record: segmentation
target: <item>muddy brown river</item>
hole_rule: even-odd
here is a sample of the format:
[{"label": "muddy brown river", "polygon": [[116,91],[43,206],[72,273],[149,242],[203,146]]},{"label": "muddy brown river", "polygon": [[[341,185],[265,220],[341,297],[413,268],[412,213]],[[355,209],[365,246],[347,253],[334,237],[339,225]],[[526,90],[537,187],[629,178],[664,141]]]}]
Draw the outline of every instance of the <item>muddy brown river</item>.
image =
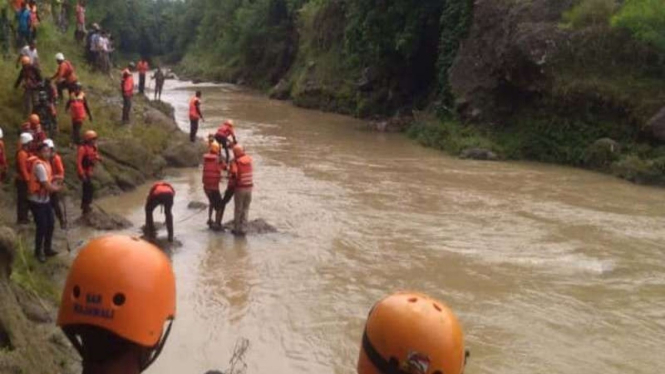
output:
[{"label": "muddy brown river", "polygon": [[[400,135],[386,135],[359,131],[362,122],[351,118],[296,108],[229,85],[198,85],[168,80],[163,99],[175,105],[180,126],[187,128],[187,102],[195,89],[203,90],[203,112],[208,119],[199,135],[204,136],[226,118],[235,119],[240,139],[255,160],[255,190],[249,219],[262,218],[279,228],[279,233],[240,239],[207,231],[205,213],[176,224],[176,238],[185,244],[172,255],[177,280],[178,312],[171,337],[160,359],[148,373],[201,374],[210,369],[226,370],[237,340],[247,338],[251,345],[244,358],[248,373],[354,373],[364,319],[371,305],[384,295],[400,289],[420,290],[443,300],[455,310],[462,321],[472,355],[466,374],[560,374],[660,373],[665,367],[665,247],[664,190],[637,186],[606,176],[573,169],[527,163],[489,163],[459,160],[419,146]],[[177,189],[175,209],[176,221],[193,216],[187,205],[190,201],[205,201],[198,170],[177,170],[168,178]],[[147,186],[131,194],[105,200],[103,206],[140,224],[144,218],[142,208]],[[231,206],[224,219],[233,218]]]}]

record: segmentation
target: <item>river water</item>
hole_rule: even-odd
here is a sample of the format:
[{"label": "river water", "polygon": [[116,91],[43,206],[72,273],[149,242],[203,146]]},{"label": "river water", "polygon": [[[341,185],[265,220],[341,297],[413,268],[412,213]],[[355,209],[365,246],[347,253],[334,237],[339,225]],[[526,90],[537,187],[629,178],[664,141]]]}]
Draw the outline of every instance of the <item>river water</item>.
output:
[{"label": "river water", "polygon": [[[238,338],[248,338],[251,347],[244,357],[248,373],[354,373],[364,319],[375,300],[396,290],[409,289],[426,292],[448,303],[460,316],[472,355],[466,372],[486,374],[583,373],[659,373],[665,366],[665,275],[663,190],[637,186],[606,176],[573,169],[527,163],[490,163],[459,160],[416,145],[403,136],[360,132],[361,122],[351,118],[296,108],[229,85],[196,85],[168,80],[163,99],[173,104],[181,127],[187,129],[187,103],[195,88],[203,91],[203,109],[207,122],[199,135],[204,136],[227,117],[235,120],[240,140],[255,159],[255,188],[250,218],[262,218],[276,226],[281,233],[237,239],[230,235],[208,232],[205,213],[176,224],[176,237],[185,244],[172,255],[177,281],[178,313],[171,336],[162,356],[148,373],[203,373],[210,369],[225,370]],[[177,170],[168,178],[176,188],[175,221],[190,217],[195,211],[185,208],[190,201],[204,201],[199,170]],[[142,205],[148,189],[148,185],[131,194],[103,201],[107,209],[126,215],[138,225],[143,219]],[[232,206],[224,219],[232,219]]]}]

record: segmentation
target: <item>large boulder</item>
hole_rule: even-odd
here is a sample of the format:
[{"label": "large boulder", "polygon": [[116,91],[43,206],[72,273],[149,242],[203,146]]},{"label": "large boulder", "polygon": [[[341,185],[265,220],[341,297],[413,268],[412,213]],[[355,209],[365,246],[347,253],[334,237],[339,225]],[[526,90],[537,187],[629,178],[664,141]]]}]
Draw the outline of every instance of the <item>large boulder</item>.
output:
[{"label": "large boulder", "polygon": [[290,98],[291,90],[291,86],[288,80],[284,79],[281,79],[278,84],[274,86],[270,93],[270,98],[278,100],[287,100]]},{"label": "large boulder", "polygon": [[494,122],[514,112],[521,103],[529,97],[547,89],[549,82],[546,76],[547,65],[566,43],[568,32],[559,27],[562,12],[570,8],[575,0],[536,0],[527,2],[503,0],[476,0],[474,6],[473,22],[467,39],[462,42],[457,57],[449,71],[449,82],[457,100],[458,110],[464,119],[474,121]]},{"label": "large boulder", "polygon": [[169,165],[175,167],[197,167],[201,160],[202,156],[206,151],[205,145],[201,142],[192,143],[185,140],[181,140],[176,142],[164,151],[162,155],[168,164]]},{"label": "large boulder", "polygon": [[97,207],[89,213],[79,218],[76,222],[76,224],[103,231],[113,231],[120,230],[132,227],[132,223],[123,217],[116,214],[109,213]]},{"label": "large boulder", "polygon": [[611,164],[619,159],[621,151],[620,145],[615,141],[609,138],[603,138],[596,141],[587,148],[584,155],[584,165],[590,168],[601,169],[609,167]]},{"label": "large boulder", "polygon": [[463,150],[460,154],[460,158],[464,159],[468,159],[488,161],[494,161],[498,159],[498,157],[495,153],[490,150],[479,148],[468,148]]},{"label": "large boulder", "polygon": [[652,137],[660,141],[665,142],[665,106],[660,111],[649,120],[646,126],[647,131],[649,132]]},{"label": "large boulder", "polygon": [[144,114],[144,120],[145,124],[152,126],[157,127],[167,132],[173,132],[178,130],[177,123],[173,119],[166,114],[159,110],[154,108],[148,107]]},{"label": "large boulder", "polygon": [[153,162],[153,156],[151,152],[136,139],[122,139],[109,141],[102,143],[99,148],[103,157],[110,159],[121,165],[127,166],[136,170],[145,176],[152,176],[161,173],[160,165]]}]

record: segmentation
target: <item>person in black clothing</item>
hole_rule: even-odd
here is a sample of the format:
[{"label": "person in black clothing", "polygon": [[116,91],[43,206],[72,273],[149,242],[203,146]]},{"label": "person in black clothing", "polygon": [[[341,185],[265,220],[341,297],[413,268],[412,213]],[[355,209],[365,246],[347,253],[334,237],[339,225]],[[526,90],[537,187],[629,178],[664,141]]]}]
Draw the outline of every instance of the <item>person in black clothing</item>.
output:
[{"label": "person in black clothing", "polygon": [[170,184],[163,182],[158,182],[153,185],[147,197],[145,208],[146,219],[145,228],[145,233],[148,238],[153,239],[156,237],[156,231],[153,218],[153,211],[160,205],[164,207],[164,211],[166,218],[166,223],[168,235],[168,241],[173,243],[174,233],[172,209],[174,202],[175,190]]}]

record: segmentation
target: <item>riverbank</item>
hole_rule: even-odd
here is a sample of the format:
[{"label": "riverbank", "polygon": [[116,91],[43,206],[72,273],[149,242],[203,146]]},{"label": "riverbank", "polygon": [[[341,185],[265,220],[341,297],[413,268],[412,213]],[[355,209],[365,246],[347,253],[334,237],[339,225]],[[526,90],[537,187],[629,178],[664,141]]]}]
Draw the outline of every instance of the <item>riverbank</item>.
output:
[{"label": "riverbank", "polygon": [[[299,107],[342,113],[376,121],[373,130],[405,132],[420,144],[458,156],[480,155],[482,159],[528,160],[577,167],[608,174],[640,184],[665,186],[665,111],[657,115],[665,103],[661,62],[665,51],[647,37],[656,33],[636,32],[635,26],[652,27],[649,12],[636,11],[635,4],[617,5],[615,1],[541,1],[534,3],[459,0],[446,3],[424,2],[410,6],[387,5],[380,12],[357,2],[303,2],[273,14],[261,7],[243,4],[227,5],[216,26],[212,21],[199,26],[202,36],[186,52],[177,69],[186,78],[234,83],[258,89],[279,100],[289,100]],[[214,27],[221,29],[217,48],[210,48],[208,33],[218,35]],[[272,17],[268,24],[258,22],[266,17],[264,11]],[[257,40],[261,41],[266,48],[257,48]]]},{"label": "riverbank", "polygon": [[[54,323],[62,285],[73,256],[66,256],[67,247],[83,242],[92,232],[78,229],[75,224],[80,213],[77,204],[80,194],[80,184],[76,175],[76,151],[69,147],[71,123],[62,103],[57,106],[60,134],[55,140],[57,149],[63,158],[66,170],[69,220],[71,226],[69,236],[57,227],[53,247],[63,255],[49,260],[47,264],[38,264],[31,251],[34,227],[14,227],[15,203],[13,183],[3,184],[0,189],[0,372],[55,373],[77,372],[75,365],[77,357]],[[85,122],[83,130],[94,129],[100,136],[99,147],[103,160],[96,168],[93,180],[96,190],[96,198],[123,193],[151,180],[161,178],[166,167],[182,167],[197,166],[203,149],[192,145],[185,134],[180,131],[173,117],[173,109],[169,104],[151,102],[139,95],[134,97],[130,125],[121,125],[122,100],[119,93],[119,70],[111,78],[94,72],[86,65],[81,48],[73,43],[69,34],[65,35],[56,32],[48,22],[42,26],[38,48],[41,58],[41,68],[45,75],[51,75],[56,69],[54,54],[60,51],[73,63],[90,105],[94,122]],[[10,165],[14,165],[14,158],[20,125],[23,121],[21,101],[22,92],[13,89],[13,84],[18,72],[12,60],[0,61],[0,111]],[[14,167],[10,167],[10,180],[13,180]]]}]

